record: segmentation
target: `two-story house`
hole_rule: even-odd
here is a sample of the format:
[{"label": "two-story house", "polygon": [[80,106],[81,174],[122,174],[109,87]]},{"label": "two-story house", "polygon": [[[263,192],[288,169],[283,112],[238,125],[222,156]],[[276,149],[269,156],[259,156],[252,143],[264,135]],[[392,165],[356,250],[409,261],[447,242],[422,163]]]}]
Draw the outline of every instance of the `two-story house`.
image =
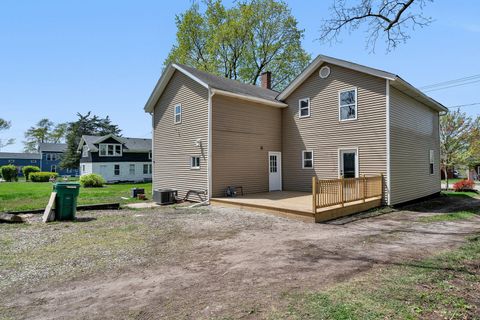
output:
[{"label": "two-story house", "polygon": [[63,155],[67,148],[67,144],[63,143],[39,143],[38,150],[41,157],[40,167],[41,171],[48,172],[57,172],[61,176],[79,176],[79,169],[61,168],[60,163]]},{"label": "two-story house", "polygon": [[152,156],[152,139],[147,139],[120,137],[112,135],[100,136],[94,136],[84,135],[81,139],[77,151],[81,153],[80,164],[80,175],[95,173],[101,175],[108,182],[113,182],[132,181],[136,182],[145,181],[151,181],[152,175],[152,164],[151,160]]},{"label": "two-story house", "polygon": [[393,205],[438,193],[440,189],[439,155],[439,113],[448,111],[443,105],[427,96],[395,74],[334,58],[320,55],[281,93],[270,89],[270,73],[262,74],[262,86],[254,86],[216,76],[179,64],[170,64],[163,73],[146,104],[145,109],[153,117],[153,188],[172,188],[178,190],[181,197],[190,189],[208,190],[209,198],[223,196],[226,187],[240,185],[247,194],[280,190],[310,192],[312,177],[324,178],[353,177],[384,174],[384,202]]},{"label": "two-story house", "polygon": [[18,153],[4,152],[0,152],[0,167],[6,165],[13,165],[17,167],[19,177],[23,176],[22,168],[25,166],[36,166],[40,167],[41,159],[41,155],[37,153]]}]

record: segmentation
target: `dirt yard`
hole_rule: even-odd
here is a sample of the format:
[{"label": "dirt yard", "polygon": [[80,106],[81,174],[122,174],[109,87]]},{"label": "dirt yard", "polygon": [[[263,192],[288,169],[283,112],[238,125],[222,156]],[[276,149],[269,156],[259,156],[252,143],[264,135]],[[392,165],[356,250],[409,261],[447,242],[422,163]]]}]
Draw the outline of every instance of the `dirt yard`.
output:
[{"label": "dirt yard", "polygon": [[207,319],[268,318],[286,306],[284,295],[292,292],[319,291],[358,276],[375,268],[401,265],[406,262],[425,258],[442,251],[457,248],[466,241],[466,237],[480,232],[480,216],[476,215],[467,219],[426,223],[420,218],[466,209],[480,209],[480,200],[465,197],[449,198],[444,197],[400,210],[343,224],[311,224],[269,215],[228,208],[181,209],[177,208],[104,212],[80,212],[78,221],[44,225],[38,222],[22,225],[0,224],[0,318],[11,319],[107,319]]}]

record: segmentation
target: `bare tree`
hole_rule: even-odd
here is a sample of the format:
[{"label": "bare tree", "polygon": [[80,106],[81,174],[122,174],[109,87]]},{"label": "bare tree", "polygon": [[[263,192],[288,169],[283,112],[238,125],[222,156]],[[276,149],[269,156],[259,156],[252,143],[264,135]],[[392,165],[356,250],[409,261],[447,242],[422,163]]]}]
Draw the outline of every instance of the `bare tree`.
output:
[{"label": "bare tree", "polygon": [[[5,119],[0,118],[0,131],[7,130],[11,127],[11,122],[9,121],[3,120]],[[0,150],[4,147],[5,147],[14,143],[15,141],[15,140],[11,138],[9,139],[1,139],[0,137]]]},{"label": "bare tree", "polygon": [[322,21],[320,40],[326,42],[338,41],[340,33],[346,28],[350,33],[365,25],[367,37],[365,46],[374,52],[378,38],[384,38],[387,46],[387,52],[392,50],[400,44],[405,42],[410,38],[410,34],[415,28],[428,26],[433,20],[429,17],[423,16],[423,9],[427,2],[431,2],[434,0],[362,0],[357,4],[352,6],[348,6],[346,0],[335,0],[331,8],[331,18]]}]

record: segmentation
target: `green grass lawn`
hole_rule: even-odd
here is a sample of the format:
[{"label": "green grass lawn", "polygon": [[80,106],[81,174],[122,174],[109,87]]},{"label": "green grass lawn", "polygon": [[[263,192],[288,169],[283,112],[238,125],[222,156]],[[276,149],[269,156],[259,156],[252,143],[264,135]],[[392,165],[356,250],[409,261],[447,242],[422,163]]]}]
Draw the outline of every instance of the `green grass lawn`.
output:
[{"label": "green grass lawn", "polygon": [[[52,190],[52,183],[14,182],[4,183],[0,183],[0,212],[11,211],[18,211],[38,209],[42,209],[46,207]],[[79,205],[91,204],[110,203],[120,202],[121,204],[133,202],[137,202],[140,200],[132,199],[125,200],[120,197],[130,197],[130,189],[135,187],[140,188],[144,188],[148,198],[151,198],[151,183],[127,184],[117,184],[107,185],[102,188],[81,188],[78,200]]]},{"label": "green grass lawn", "polygon": [[457,191],[442,191],[442,194],[451,197],[466,197],[475,198],[479,198],[479,194],[475,192],[467,191],[455,192]]}]

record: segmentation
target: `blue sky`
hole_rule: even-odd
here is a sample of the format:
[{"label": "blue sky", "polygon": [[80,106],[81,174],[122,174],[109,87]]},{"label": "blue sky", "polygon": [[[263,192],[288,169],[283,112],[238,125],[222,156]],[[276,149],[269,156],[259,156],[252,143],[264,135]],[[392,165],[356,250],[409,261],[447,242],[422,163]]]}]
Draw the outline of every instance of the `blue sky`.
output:
[{"label": "blue sky", "polygon": [[[143,107],[160,74],[163,62],[175,40],[175,15],[181,13],[192,4],[189,0],[166,1],[130,0],[35,1],[3,0],[0,5],[0,117],[12,121],[12,128],[0,134],[2,138],[15,138],[17,143],[1,151],[22,151],[23,131],[45,116],[55,122],[75,121],[77,112],[84,113],[90,110],[101,116],[109,115],[113,121],[121,127],[125,136],[149,137],[151,130],[150,115],[143,113]],[[472,75],[480,74],[480,22],[477,15],[480,10],[480,1],[473,0],[455,1],[436,1],[427,5],[424,12],[436,20],[430,27],[417,30],[409,41],[388,55],[381,44],[374,54],[365,49],[364,34],[360,31],[352,34],[344,33],[342,43],[331,46],[317,42],[321,19],[328,17],[328,9],[333,0],[299,0],[288,2],[301,28],[305,29],[304,47],[311,55],[325,54],[397,73],[414,85],[422,86]],[[479,102],[480,83],[428,93],[447,106]],[[462,109],[475,116],[480,109],[479,105]]]}]

